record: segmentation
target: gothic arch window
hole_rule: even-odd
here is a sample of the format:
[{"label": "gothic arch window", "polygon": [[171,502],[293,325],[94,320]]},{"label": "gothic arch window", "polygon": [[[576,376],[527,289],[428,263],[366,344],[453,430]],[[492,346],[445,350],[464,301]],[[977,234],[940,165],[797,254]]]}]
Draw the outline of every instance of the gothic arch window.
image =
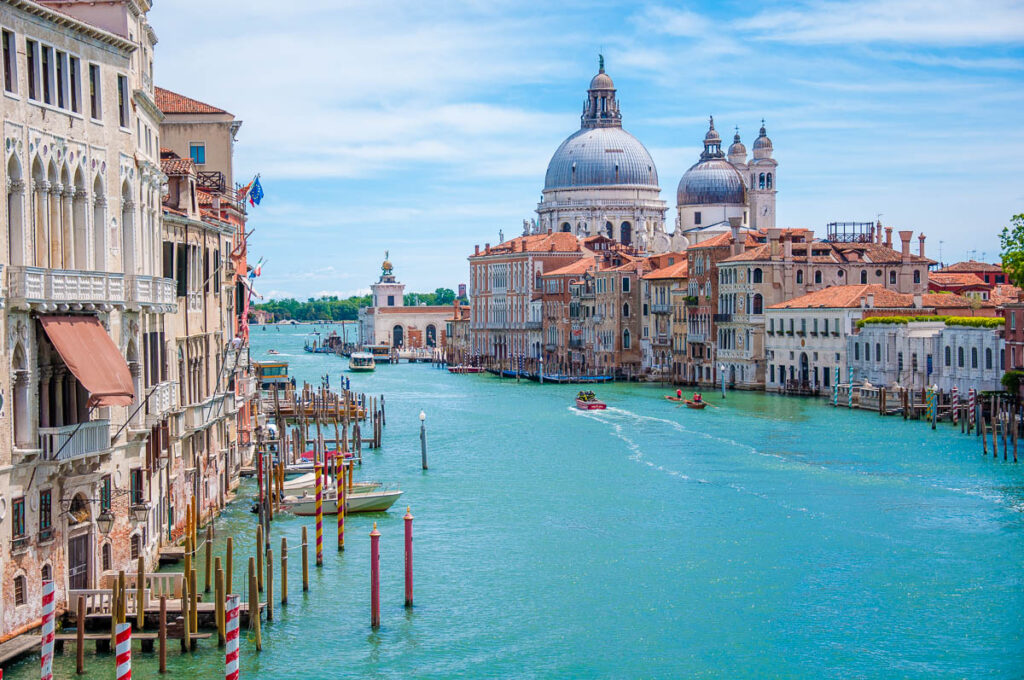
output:
[{"label": "gothic arch window", "polygon": [[103,571],[110,571],[112,568],[112,551],[110,542],[106,542],[102,545],[101,552],[101,567]]},{"label": "gothic arch window", "polygon": [[30,389],[30,383],[25,352],[20,342],[16,345],[12,358],[12,374],[13,391],[12,396],[14,445],[19,448],[32,448],[31,424],[29,415]]},{"label": "gothic arch window", "polygon": [[628,303],[624,303],[622,309],[622,316],[625,317],[629,317],[630,313],[630,308]]},{"label": "gothic arch window", "polygon": [[802,284],[803,282],[803,271],[799,269],[796,273],[796,283],[798,284]]},{"label": "gothic arch window", "polygon": [[121,195],[121,239],[123,272],[134,275],[136,271],[135,256],[135,223],[134,219],[135,207],[131,185],[127,181],[122,184]]},{"label": "gothic arch window", "polygon": [[623,350],[627,350],[631,348],[631,335],[629,330],[625,329],[623,332],[622,341]]},{"label": "gothic arch window", "polygon": [[866,270],[862,270],[860,274],[860,283],[863,284],[867,284],[868,280],[868,274]]}]

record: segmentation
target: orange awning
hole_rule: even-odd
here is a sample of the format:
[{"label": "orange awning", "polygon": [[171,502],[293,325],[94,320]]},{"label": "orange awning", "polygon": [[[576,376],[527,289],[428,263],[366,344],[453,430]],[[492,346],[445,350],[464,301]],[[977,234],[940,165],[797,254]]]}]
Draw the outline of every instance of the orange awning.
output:
[{"label": "orange awning", "polygon": [[126,361],[98,319],[92,316],[40,316],[39,320],[45,332],[67,366],[90,394],[88,403],[89,407],[106,406],[129,406],[134,400],[134,388],[131,374]]}]

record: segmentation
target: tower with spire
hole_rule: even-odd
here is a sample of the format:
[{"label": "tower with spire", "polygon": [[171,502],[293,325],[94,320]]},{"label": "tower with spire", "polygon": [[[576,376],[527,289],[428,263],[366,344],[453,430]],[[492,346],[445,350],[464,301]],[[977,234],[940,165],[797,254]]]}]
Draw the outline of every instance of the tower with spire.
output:
[{"label": "tower with spire", "polygon": [[751,226],[756,229],[774,228],[776,223],[777,162],[773,157],[773,144],[766,132],[765,122],[762,118],[759,134],[752,147],[753,156],[744,174],[748,181]]}]

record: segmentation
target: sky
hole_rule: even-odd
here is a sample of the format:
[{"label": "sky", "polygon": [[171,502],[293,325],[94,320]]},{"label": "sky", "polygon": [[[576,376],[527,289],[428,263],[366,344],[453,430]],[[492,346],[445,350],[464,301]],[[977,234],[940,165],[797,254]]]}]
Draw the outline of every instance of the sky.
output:
[{"label": "sky", "polygon": [[675,190],[681,175],[697,160],[710,114],[727,144],[736,126],[749,150],[763,117],[778,160],[777,225],[823,230],[829,221],[873,221],[916,232],[927,234],[927,255],[945,262],[998,258],[998,233],[1014,214],[1024,212],[1024,3],[1004,0],[896,0],[645,3],[604,1],[440,0],[430,2],[323,0],[156,0],[149,19],[157,35],[156,84],[230,111],[243,121],[236,146],[235,179],[244,183],[259,172],[266,199],[250,211],[250,261],[266,258],[257,287],[265,298],[361,294],[378,277],[385,250],[408,291],[429,291],[466,282],[472,247],[521,234],[523,220],[534,217],[550,155],[578,128],[583,101],[601,52],[617,88],[625,128],[641,140],[655,159],[670,226],[675,224]]}]

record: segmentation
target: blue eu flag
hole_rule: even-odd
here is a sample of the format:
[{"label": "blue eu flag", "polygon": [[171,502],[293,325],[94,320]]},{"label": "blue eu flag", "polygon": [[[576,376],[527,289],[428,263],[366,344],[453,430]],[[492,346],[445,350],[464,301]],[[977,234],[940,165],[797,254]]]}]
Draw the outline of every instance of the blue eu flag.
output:
[{"label": "blue eu flag", "polygon": [[249,194],[251,205],[259,205],[264,195],[264,193],[258,177],[257,177],[254,182]]}]

